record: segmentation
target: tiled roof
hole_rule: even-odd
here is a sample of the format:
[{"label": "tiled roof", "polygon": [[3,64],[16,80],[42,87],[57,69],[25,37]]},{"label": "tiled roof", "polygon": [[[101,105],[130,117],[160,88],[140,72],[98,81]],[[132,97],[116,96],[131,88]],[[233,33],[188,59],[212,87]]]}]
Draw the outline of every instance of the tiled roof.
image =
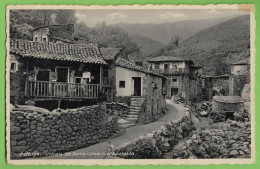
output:
[{"label": "tiled roof", "polygon": [[137,71],[145,73],[154,75],[166,78],[166,77],[160,74],[150,71],[149,70],[142,67],[136,65],[132,63],[131,62],[121,58],[118,58],[116,61],[116,65],[121,67]]},{"label": "tiled roof", "polygon": [[14,54],[18,54],[24,57],[28,57],[45,59],[58,60],[75,61],[79,62],[90,63],[103,64],[107,64],[103,59],[101,54],[97,45],[93,44],[66,44],[64,43],[36,42],[24,40],[12,39],[10,41],[10,52]]},{"label": "tiled roof", "polygon": [[233,65],[246,65],[250,64],[250,60],[248,59],[244,60],[237,62],[231,64]]},{"label": "tiled roof", "polygon": [[183,58],[171,56],[157,56],[159,57],[155,57],[148,60],[148,62],[155,62],[170,61],[187,61],[191,62],[193,61],[189,60]]},{"label": "tiled roof", "polygon": [[107,60],[114,60],[116,56],[121,50],[121,48],[100,48],[100,51],[103,56],[104,59]]},{"label": "tiled roof", "polygon": [[244,102],[243,98],[239,96],[215,96],[214,95],[213,100],[217,102],[228,103],[240,103]]}]

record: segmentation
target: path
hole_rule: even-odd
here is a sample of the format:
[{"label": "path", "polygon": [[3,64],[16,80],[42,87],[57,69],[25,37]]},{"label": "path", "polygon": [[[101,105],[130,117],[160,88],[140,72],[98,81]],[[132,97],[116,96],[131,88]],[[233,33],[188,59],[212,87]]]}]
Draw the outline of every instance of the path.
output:
[{"label": "path", "polygon": [[[178,119],[184,114],[184,108],[183,104],[177,104],[171,103],[171,101],[170,100],[166,100],[168,112],[164,116],[157,120],[148,124],[136,126],[130,127],[132,128],[127,128],[125,132],[121,135],[117,137],[111,139],[112,143],[115,147],[117,147],[130,140],[133,140],[139,137],[139,136],[143,136],[152,131],[156,131],[157,130],[164,124],[171,120]],[[103,142],[101,142],[90,146],[73,151],[71,151],[72,155],[68,156],[52,156],[44,157],[44,159],[84,159],[88,158],[92,159],[97,158],[102,158],[102,156],[94,156],[96,155],[86,156],[87,155],[82,156],[81,154],[88,153],[101,153],[105,152],[107,144],[107,141]]]}]

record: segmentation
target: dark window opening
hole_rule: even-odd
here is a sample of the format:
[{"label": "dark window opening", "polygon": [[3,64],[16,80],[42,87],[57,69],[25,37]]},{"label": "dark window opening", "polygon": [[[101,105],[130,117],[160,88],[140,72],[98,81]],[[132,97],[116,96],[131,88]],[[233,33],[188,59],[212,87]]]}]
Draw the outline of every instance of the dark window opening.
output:
[{"label": "dark window opening", "polygon": [[226,112],[226,120],[229,119],[234,120],[234,112]]},{"label": "dark window opening", "polygon": [[68,68],[57,68],[57,78],[58,76],[57,82],[67,82],[68,76]]},{"label": "dark window opening", "polygon": [[125,81],[119,81],[119,88],[125,88]]},{"label": "dark window opening", "polygon": [[46,38],[43,38],[43,42],[46,42]]},{"label": "dark window opening", "polygon": [[178,88],[171,88],[171,96],[176,96],[178,93]]},{"label": "dark window opening", "polygon": [[35,37],[35,41],[39,40],[37,39],[39,38]]},{"label": "dark window opening", "polygon": [[173,77],[172,82],[177,82],[177,80],[178,79],[174,78]]},{"label": "dark window opening", "polygon": [[16,71],[16,63],[12,62],[11,65],[11,71]]},{"label": "dark window opening", "polygon": [[81,78],[75,78],[75,83],[80,84],[81,82]]},{"label": "dark window opening", "polygon": [[164,69],[168,69],[168,64],[164,64]]},{"label": "dark window opening", "polygon": [[42,70],[38,71],[37,77],[37,81],[49,81],[49,71],[40,71]]}]

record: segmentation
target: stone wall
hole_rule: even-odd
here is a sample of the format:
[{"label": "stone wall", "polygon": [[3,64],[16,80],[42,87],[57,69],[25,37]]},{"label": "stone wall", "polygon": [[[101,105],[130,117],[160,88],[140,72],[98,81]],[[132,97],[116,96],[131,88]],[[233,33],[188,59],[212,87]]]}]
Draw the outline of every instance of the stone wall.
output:
[{"label": "stone wall", "polygon": [[24,111],[12,110],[10,116],[10,122],[11,158],[22,158],[21,153],[37,154],[39,156],[49,155],[51,153],[64,152],[83,147],[96,143],[103,139],[108,138],[118,131],[118,120],[117,116],[108,116],[104,110],[99,106],[95,105],[93,106],[83,107],[75,109],[59,110],[61,109],[54,110],[53,112],[41,113],[33,111]]},{"label": "stone wall", "polygon": [[226,103],[218,102],[214,101],[212,104],[212,112],[216,113],[221,112],[236,112],[240,114],[242,114],[244,111],[244,103]]},{"label": "stone wall", "polygon": [[142,136],[135,140],[130,141],[120,146],[115,149],[115,153],[118,157],[122,158],[131,159],[146,159],[163,158],[163,154],[172,150],[173,147],[182,139],[190,134],[195,128],[191,116],[187,111],[184,116],[178,120],[174,121],[170,121],[162,126],[159,130],[152,133],[148,133],[146,136]]},{"label": "stone wall", "polygon": [[[145,115],[145,116],[142,117],[146,119],[141,119],[141,121],[149,122],[150,121],[159,118],[162,114],[162,113],[165,109],[166,106],[165,95],[162,94],[163,89],[162,88],[163,84],[162,86],[163,81],[161,77],[151,76],[149,76],[144,78],[143,83],[144,94],[146,98],[146,101],[144,105],[145,107],[144,111]],[[154,87],[153,85],[154,83]]]},{"label": "stone wall", "polygon": [[116,96],[115,98],[115,102],[121,103],[125,103],[126,105],[130,106],[131,100],[131,96]]},{"label": "stone wall", "polygon": [[26,71],[26,65],[24,59],[18,56],[14,55],[11,54],[10,59],[10,61],[15,62],[17,62],[16,63],[18,67],[17,71],[13,72],[10,72],[10,100],[12,104],[24,104],[25,102],[25,97],[24,99],[25,93],[25,80],[27,75],[23,73],[27,72]]},{"label": "stone wall", "polygon": [[106,104],[107,114],[111,115],[115,115],[123,118],[126,118],[127,114],[128,116],[129,110],[129,106],[127,104],[123,103],[111,102],[113,103],[108,103]]}]

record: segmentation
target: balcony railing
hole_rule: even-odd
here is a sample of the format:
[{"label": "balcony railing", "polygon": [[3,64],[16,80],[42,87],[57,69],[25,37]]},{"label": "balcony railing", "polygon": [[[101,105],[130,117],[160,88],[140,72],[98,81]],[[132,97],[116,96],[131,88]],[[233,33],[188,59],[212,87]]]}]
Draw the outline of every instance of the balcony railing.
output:
[{"label": "balcony railing", "polygon": [[183,68],[180,68],[176,69],[152,69],[152,71],[156,73],[169,75],[180,74],[184,74],[185,73],[185,69]]},{"label": "balcony railing", "polygon": [[97,98],[99,97],[100,89],[100,84],[82,84],[68,83],[58,82],[38,81],[27,81],[26,87],[26,91],[25,93],[27,97],[32,98],[54,98],[83,99],[92,99]]}]

